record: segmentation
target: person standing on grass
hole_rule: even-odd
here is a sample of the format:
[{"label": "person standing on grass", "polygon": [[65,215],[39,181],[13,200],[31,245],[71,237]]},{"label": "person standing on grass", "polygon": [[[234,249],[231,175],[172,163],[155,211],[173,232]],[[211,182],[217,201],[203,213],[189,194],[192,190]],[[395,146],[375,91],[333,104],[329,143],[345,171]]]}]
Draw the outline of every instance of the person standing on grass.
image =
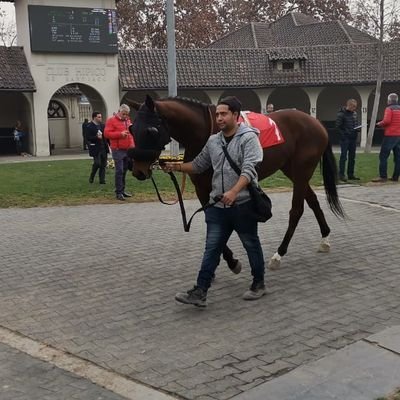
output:
[{"label": "person standing on grass", "polygon": [[[339,163],[339,179],[344,182],[348,180],[361,180],[354,175],[354,174],[357,140],[358,132],[357,128],[358,122],[356,110],[357,108],[357,101],[354,99],[348,99],[346,105],[347,106],[341,108],[337,115],[336,124],[336,128],[340,136],[340,143],[341,151]],[[348,157],[347,174],[347,178],[345,174],[345,168],[347,159]]]},{"label": "person standing on grass", "polygon": [[82,132],[83,148],[84,152],[86,150],[88,150],[87,139],[87,134],[86,130],[89,123],[88,119],[86,118],[85,118],[83,123],[82,124]]},{"label": "person standing on grass", "polygon": [[109,151],[108,143],[104,136],[104,125],[102,122],[102,114],[96,111],[92,113],[92,121],[86,125],[86,141],[88,145],[89,149],[89,154],[93,159],[93,163],[91,173],[89,178],[89,182],[93,183],[97,171],[99,171],[99,184],[106,184],[105,178],[105,174],[107,162],[107,155]]},{"label": "person standing on grass", "polygon": [[398,103],[398,95],[394,93],[389,94],[387,102],[388,106],[386,107],[383,120],[377,123],[377,127],[385,127],[384,135],[379,156],[379,176],[371,181],[374,182],[387,182],[387,161],[392,149],[394,154],[394,169],[391,180],[397,182],[398,182],[400,173],[400,106]]},{"label": "person standing on grass", "polygon": [[125,191],[125,179],[128,166],[127,150],[134,147],[134,139],[132,134],[130,133],[129,128],[132,124],[129,117],[130,109],[128,105],[122,104],[116,114],[106,120],[104,135],[106,139],[109,139],[113,158],[115,166],[115,192],[117,200],[123,201],[127,198],[132,196],[131,194]]}]

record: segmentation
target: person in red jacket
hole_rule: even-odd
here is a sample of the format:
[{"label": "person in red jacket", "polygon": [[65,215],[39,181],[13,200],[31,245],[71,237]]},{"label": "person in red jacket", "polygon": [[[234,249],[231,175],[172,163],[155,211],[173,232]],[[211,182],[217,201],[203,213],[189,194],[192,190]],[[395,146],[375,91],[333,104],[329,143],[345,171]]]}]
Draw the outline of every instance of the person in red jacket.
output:
[{"label": "person in red jacket", "polygon": [[390,180],[397,182],[399,180],[400,170],[400,106],[398,103],[398,96],[395,92],[388,95],[388,106],[385,110],[384,119],[376,124],[379,127],[384,127],[385,130],[379,157],[380,162],[379,165],[379,177],[372,180],[374,182],[387,182],[387,160],[392,150],[394,154],[394,169],[392,177]]},{"label": "person in red jacket", "polygon": [[106,120],[104,135],[106,139],[109,139],[113,158],[115,166],[115,191],[117,199],[123,201],[128,197],[133,196],[125,191],[125,179],[128,165],[127,154],[127,149],[134,147],[134,140],[132,135],[129,130],[130,125],[132,125],[129,117],[130,109],[126,104],[122,104],[116,114]]}]

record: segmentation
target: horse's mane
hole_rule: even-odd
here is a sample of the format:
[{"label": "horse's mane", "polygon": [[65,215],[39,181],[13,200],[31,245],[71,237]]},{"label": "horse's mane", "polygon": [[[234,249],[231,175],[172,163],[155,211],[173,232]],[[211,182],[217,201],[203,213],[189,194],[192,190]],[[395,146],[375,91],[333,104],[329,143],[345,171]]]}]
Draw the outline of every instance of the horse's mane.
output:
[{"label": "horse's mane", "polygon": [[191,108],[194,108],[201,109],[202,112],[208,111],[210,104],[207,104],[196,99],[189,98],[185,97],[175,96],[177,97],[169,97],[158,100],[161,101],[175,101],[182,104],[186,105]]}]

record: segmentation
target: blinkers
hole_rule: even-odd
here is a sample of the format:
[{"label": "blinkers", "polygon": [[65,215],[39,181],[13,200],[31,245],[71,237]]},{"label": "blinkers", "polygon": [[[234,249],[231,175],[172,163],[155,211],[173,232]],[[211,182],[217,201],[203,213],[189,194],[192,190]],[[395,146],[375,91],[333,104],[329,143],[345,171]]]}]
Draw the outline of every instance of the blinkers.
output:
[{"label": "blinkers", "polygon": [[153,99],[148,95],[144,104],[142,104],[135,118],[130,130],[134,137],[135,141],[135,148],[128,150],[128,156],[137,161],[151,162],[156,160],[159,156],[161,152],[171,140],[166,121],[157,113]]}]

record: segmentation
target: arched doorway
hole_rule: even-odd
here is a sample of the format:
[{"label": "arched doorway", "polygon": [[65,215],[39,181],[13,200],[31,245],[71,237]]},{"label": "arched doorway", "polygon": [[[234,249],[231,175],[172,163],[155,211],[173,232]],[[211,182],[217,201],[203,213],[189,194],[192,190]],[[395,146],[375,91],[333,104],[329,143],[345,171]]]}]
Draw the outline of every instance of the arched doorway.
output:
[{"label": "arched doorway", "polygon": [[31,104],[23,92],[9,92],[7,93],[2,93],[0,97],[0,107],[1,111],[0,116],[0,155],[12,155],[16,154],[16,147],[13,134],[15,125],[17,120],[21,121],[23,132],[24,130],[23,147],[23,152],[33,153],[32,123],[31,112]]},{"label": "arched doorway", "polygon": [[70,150],[79,152],[84,150],[82,126],[86,118],[89,122],[93,111],[98,111],[102,113],[105,120],[107,117],[107,112],[104,100],[96,90],[87,84],[73,83],[61,87],[55,92],[49,101],[47,113],[49,128],[49,139],[51,153],[54,149],[59,154]]},{"label": "arched doorway", "polygon": [[[337,134],[335,126],[337,114],[341,107],[345,106],[348,99],[354,99],[358,102],[357,112],[360,124],[361,122],[361,99],[357,90],[351,86],[331,86],[333,87],[328,87],[322,90],[318,97],[317,104],[317,117],[328,131],[331,144],[338,144],[340,139],[338,134]],[[357,141],[360,142],[360,136]]]},{"label": "arched doorway", "polygon": [[278,88],[273,91],[269,97],[267,103],[273,103],[275,111],[282,109],[296,109],[308,113],[310,112],[310,102],[309,98],[307,94],[303,89],[294,87],[286,87],[282,88]]},{"label": "arched doorway", "polygon": [[221,99],[228,96],[235,96],[239,99],[242,104],[242,110],[246,111],[261,112],[261,107],[260,100],[257,94],[253,91],[249,89],[229,89],[224,91],[220,98]]},{"label": "arched doorway", "polygon": [[49,103],[48,107],[47,112],[49,131],[49,136],[50,148],[51,152],[55,149],[66,148],[70,147],[69,144],[69,132],[68,117],[65,105],[62,104],[60,100],[52,99]]}]

